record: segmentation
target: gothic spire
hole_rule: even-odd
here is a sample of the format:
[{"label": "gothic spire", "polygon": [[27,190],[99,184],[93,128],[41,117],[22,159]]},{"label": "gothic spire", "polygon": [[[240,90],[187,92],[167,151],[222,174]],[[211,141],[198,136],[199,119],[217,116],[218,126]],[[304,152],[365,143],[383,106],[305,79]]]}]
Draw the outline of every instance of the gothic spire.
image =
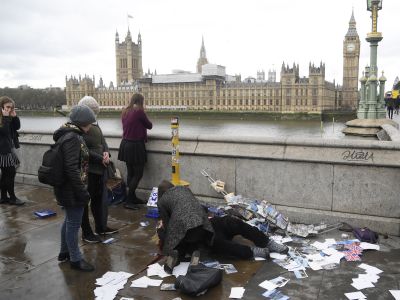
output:
[{"label": "gothic spire", "polygon": [[353,37],[358,36],[356,28],[356,23],[354,15],[354,10],[353,8],[352,13],[351,18],[350,18],[348,31],[346,35],[346,37]]}]

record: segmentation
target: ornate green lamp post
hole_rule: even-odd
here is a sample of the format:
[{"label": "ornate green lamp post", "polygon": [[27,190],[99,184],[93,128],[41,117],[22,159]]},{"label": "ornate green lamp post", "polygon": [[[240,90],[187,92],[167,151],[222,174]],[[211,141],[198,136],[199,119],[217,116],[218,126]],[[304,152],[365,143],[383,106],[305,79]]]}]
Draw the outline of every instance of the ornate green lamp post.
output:
[{"label": "ornate green lamp post", "polygon": [[[370,63],[368,76],[364,76],[360,79],[361,83],[361,99],[357,115],[359,119],[382,119],[386,117],[384,106],[384,89],[385,81],[383,76],[378,79],[377,54],[378,43],[383,39],[382,34],[377,31],[378,11],[382,9],[382,4],[383,0],[367,0],[367,10],[371,12],[372,24],[372,28],[371,32],[367,34],[366,40],[370,43]],[[379,80],[380,90],[378,96],[377,89]]]}]

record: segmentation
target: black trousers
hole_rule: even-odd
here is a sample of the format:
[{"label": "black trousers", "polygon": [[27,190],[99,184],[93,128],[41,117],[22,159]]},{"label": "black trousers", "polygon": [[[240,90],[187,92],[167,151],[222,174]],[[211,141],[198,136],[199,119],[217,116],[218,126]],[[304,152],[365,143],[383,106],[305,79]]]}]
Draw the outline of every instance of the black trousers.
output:
[{"label": "black trousers", "polygon": [[143,176],[144,170],[144,164],[138,165],[127,163],[126,162],[127,172],[127,182],[129,190],[128,195],[127,202],[130,203],[139,203],[141,202],[137,200],[136,194],[136,190],[140,181]]},{"label": "black trousers", "polygon": [[248,259],[253,257],[253,253],[250,246],[248,246],[231,241],[235,235],[239,235],[253,242],[257,247],[266,248],[268,243],[269,238],[257,228],[250,225],[238,218],[229,215],[222,217],[215,217],[210,220],[215,232],[214,242],[212,248],[215,253],[231,256],[243,259]]},{"label": "black trousers", "polygon": [[[88,173],[88,191],[90,195],[91,199],[90,206],[94,220],[95,224],[95,228],[96,232],[101,232],[105,230],[107,225],[108,209],[107,205],[103,198],[104,184],[103,175]],[[89,219],[89,203],[84,209],[81,226],[83,235],[89,235],[93,234]]]},{"label": "black trousers", "polygon": [[10,199],[14,199],[16,198],[14,190],[14,185],[16,173],[16,169],[14,165],[9,167],[1,167],[1,176],[0,183],[1,195],[1,199],[6,199],[7,197],[7,191],[10,198]]},{"label": "black trousers", "polygon": [[393,119],[393,107],[389,107],[387,108],[388,112],[388,115],[389,119]]}]

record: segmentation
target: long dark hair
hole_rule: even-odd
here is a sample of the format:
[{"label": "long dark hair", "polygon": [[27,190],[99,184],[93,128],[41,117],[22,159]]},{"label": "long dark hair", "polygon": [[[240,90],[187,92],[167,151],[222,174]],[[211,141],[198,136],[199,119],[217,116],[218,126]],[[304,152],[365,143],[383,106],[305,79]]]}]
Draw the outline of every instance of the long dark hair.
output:
[{"label": "long dark hair", "polygon": [[[4,109],[5,104],[10,103],[12,103],[13,107],[15,107],[15,103],[13,99],[7,96],[1,96],[0,99],[0,108],[1,106],[0,112],[0,119],[2,116],[2,111],[1,109]],[[0,124],[1,122],[3,120],[0,120]]]},{"label": "long dark hair", "polygon": [[143,110],[144,108],[144,97],[143,95],[139,93],[134,93],[131,98],[130,103],[127,107],[123,109],[122,113],[122,117],[123,116],[127,113],[132,110],[136,110],[140,109]]}]

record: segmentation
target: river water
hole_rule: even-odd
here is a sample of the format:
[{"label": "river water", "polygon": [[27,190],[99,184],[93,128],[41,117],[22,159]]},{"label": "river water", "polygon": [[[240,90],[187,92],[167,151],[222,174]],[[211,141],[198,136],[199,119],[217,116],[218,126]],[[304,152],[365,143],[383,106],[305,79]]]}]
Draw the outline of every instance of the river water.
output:
[{"label": "river water", "polygon": [[[248,136],[257,137],[309,137],[329,139],[340,139],[345,137],[340,131],[346,126],[341,122],[323,122],[321,127],[321,122],[317,120],[241,120],[237,119],[231,120],[205,119],[186,118],[184,117],[180,119],[180,135],[195,135],[203,134],[230,137],[244,137]],[[68,119],[60,116],[20,116],[22,130],[41,130],[39,131],[48,130],[54,131]],[[117,117],[99,118],[98,120],[100,126],[105,134],[111,133],[122,134],[121,120]],[[153,128],[149,133],[162,134],[170,134],[170,118],[165,116],[158,116],[149,119],[153,122]]]}]

